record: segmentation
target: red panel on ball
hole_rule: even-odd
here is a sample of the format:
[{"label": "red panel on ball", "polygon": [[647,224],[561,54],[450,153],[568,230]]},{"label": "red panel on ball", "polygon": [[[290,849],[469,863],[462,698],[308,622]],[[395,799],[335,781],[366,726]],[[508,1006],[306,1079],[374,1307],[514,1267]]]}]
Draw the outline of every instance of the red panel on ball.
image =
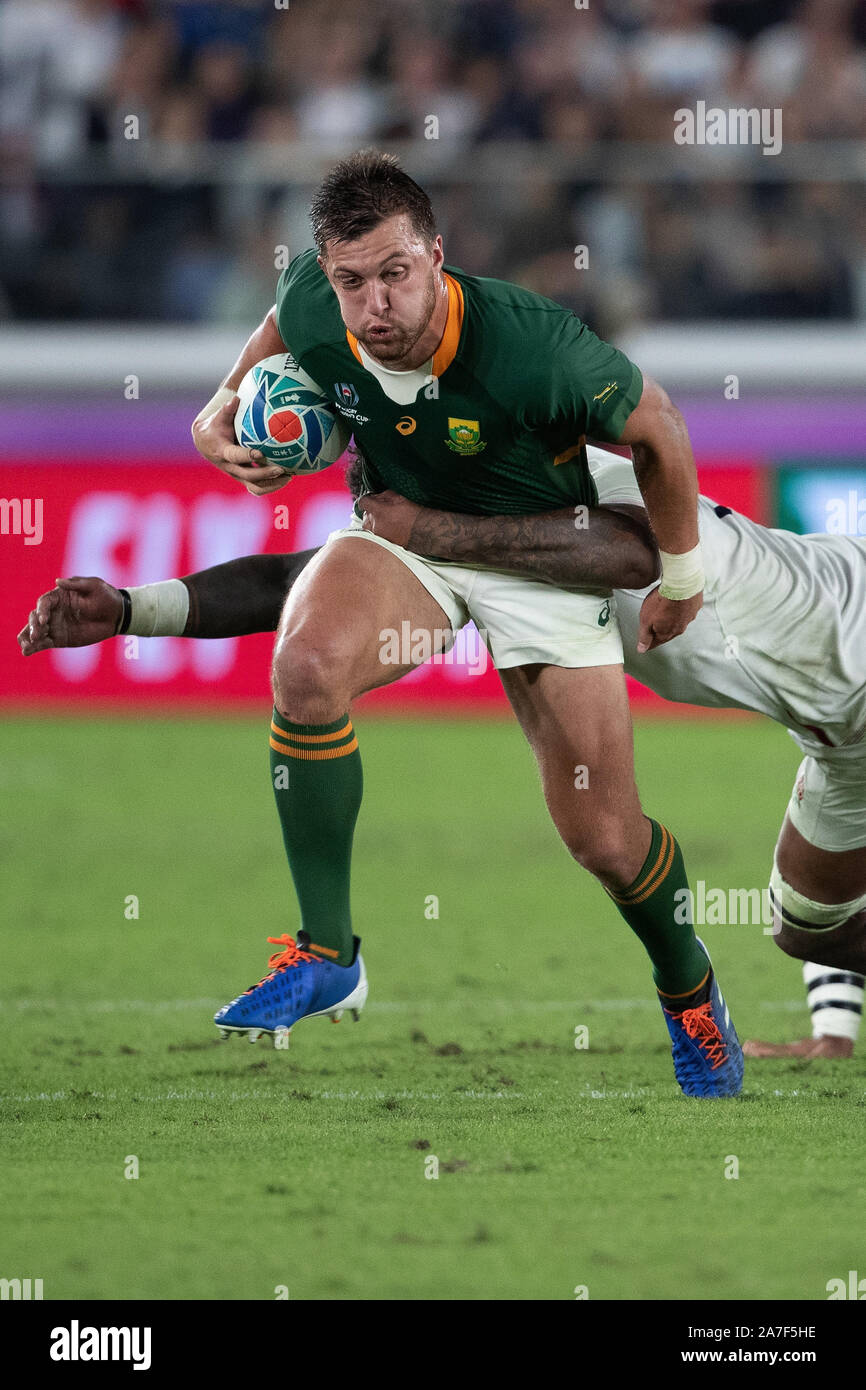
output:
[{"label": "red panel on ball", "polygon": [[267,420],[267,426],[270,437],[280,443],[292,442],[301,436],[303,429],[302,421],[296,413],[290,410],[279,410],[270,415]]}]

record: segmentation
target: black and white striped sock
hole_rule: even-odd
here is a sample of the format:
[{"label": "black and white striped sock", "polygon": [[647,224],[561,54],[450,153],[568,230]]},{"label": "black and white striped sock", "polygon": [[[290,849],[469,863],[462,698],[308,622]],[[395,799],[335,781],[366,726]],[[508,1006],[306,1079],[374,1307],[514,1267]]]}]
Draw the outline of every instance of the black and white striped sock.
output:
[{"label": "black and white striped sock", "polygon": [[860,974],[841,970],[805,961],[803,968],[803,976],[807,991],[807,1000],[812,1016],[812,1035],[816,1038],[827,1036],[841,1036],[857,1042],[863,1010],[865,977]]}]

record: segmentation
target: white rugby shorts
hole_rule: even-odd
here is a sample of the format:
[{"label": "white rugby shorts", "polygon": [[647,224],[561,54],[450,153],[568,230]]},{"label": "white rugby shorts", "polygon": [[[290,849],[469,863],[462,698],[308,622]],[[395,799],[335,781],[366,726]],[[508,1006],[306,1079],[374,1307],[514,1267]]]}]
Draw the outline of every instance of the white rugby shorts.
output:
[{"label": "white rugby shorts", "polygon": [[354,518],[348,527],[330,533],[327,544],[349,538],[356,542],[376,544],[392,552],[413,573],[444,611],[449,626],[455,633],[471,619],[477,627],[498,670],[539,662],[569,668],[621,664],[624,659],[614,597],[574,592],[515,574],[428,560],[363,529],[360,520]]}]

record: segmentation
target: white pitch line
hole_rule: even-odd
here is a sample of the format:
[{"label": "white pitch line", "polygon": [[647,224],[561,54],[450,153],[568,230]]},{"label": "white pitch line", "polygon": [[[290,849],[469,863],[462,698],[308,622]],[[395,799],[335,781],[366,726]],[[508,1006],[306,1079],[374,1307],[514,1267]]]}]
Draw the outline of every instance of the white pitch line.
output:
[{"label": "white pitch line", "polygon": [[[461,1099],[484,1101],[525,1099],[548,1100],[554,1099],[547,1091],[537,1090],[531,1092],[463,1090],[445,1093],[405,1090],[401,1091],[319,1090],[303,1088],[303,1099],[345,1102],[374,1100],[445,1101],[450,1104]],[[150,1095],[136,1095],[136,1100],[149,1104],[163,1104],[174,1101],[189,1102],[233,1102],[249,1100],[274,1104],[284,1102],[281,1094],[259,1088],[226,1092],[198,1089],[171,1090]],[[0,1103],[21,1104],[35,1104],[81,1100],[107,1103],[130,1100],[130,1095],[113,1091],[98,1091],[75,1096],[66,1091],[0,1095]],[[585,1084],[570,1095],[572,1100],[658,1100],[667,1098],[656,1088],[643,1086],[629,1089],[597,1088]],[[746,1092],[758,1098],[782,1098],[816,1100],[815,1094],[809,1090],[750,1086],[747,1081]],[[670,1099],[675,1098],[672,1081]]]},{"label": "white pitch line", "polygon": [[[445,1093],[411,1091],[311,1090],[299,1084],[298,1089],[303,1091],[303,1099],[330,1100],[344,1102],[354,1100],[368,1101],[372,1100],[453,1101],[457,1099],[484,1100],[502,1100],[540,1098],[545,1094],[541,1091],[530,1093],[510,1090],[486,1091],[471,1089]],[[171,1101],[228,1101],[249,1100],[281,1102],[284,1098],[277,1092],[259,1089],[226,1092],[200,1089],[193,1090],[185,1089],[168,1091],[151,1095],[135,1095],[136,1100],[150,1104],[159,1104]],[[133,1095],[114,1091],[88,1091],[85,1097],[62,1091],[1,1095],[0,1102],[17,1103],[48,1103],[83,1099],[102,1102],[126,1101]]]},{"label": "white pitch line", "polygon": [[101,1000],[78,1001],[70,999],[61,1000],[20,999],[0,1002],[0,1010],[24,1012],[45,1010],[44,1011],[98,1014],[120,1012],[164,1013],[191,1010],[215,1010],[224,1002],[216,999],[132,1000]]},{"label": "white pitch line", "polygon": [[[220,1007],[224,999],[206,998],[201,999],[147,1000],[113,1000],[93,1001],[21,999],[0,1002],[0,1012],[69,1012],[77,1014],[137,1013],[156,1014],[191,1011],[211,1012]],[[582,1009],[603,1012],[657,1011],[658,1003],[651,998],[603,999],[581,999],[571,1000],[481,1000],[481,1007],[486,1011],[508,1013],[540,1013],[569,1012],[579,1014]],[[466,1001],[402,1001],[370,1000],[365,1009],[374,1013],[439,1014],[450,1010],[464,1014]],[[787,1012],[806,1011],[805,998],[780,1001],[760,1001],[757,1006],[762,1010]]]}]

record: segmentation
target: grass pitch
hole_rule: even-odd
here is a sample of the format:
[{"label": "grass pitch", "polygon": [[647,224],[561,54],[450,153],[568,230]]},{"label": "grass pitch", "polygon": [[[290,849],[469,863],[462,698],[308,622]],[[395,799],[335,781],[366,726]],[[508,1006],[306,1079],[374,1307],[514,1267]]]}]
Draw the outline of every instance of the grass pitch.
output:
[{"label": "grass pitch", "polygon": [[[16,721],[2,729],[3,851],[2,1276],[43,1278],[46,1299],[273,1299],[283,1287],[295,1299],[571,1299],[582,1285],[593,1299],[826,1299],[826,1281],[862,1264],[864,1062],[750,1062],[739,1101],[687,1102],[674,1084],[667,1038],[643,952],[600,889],[569,860],[545,814],[530,753],[513,723],[380,722],[359,717],[367,791],[356,841],[355,913],[371,980],[370,1001],[359,1025],[312,1020],[295,1028],[290,1051],[216,1040],[210,1013],[264,972],[268,936],[295,929],[295,906],[267,781],[266,721]],[[672,825],[683,844],[693,884],[762,888],[798,758],[785,733],[760,723],[677,722],[637,726],[639,779],[646,808]],[[703,930],[741,1036],[795,1037],[808,1031],[799,973],[757,926],[716,926]],[[574,1047],[579,1027],[588,1028],[588,1049]]]}]

